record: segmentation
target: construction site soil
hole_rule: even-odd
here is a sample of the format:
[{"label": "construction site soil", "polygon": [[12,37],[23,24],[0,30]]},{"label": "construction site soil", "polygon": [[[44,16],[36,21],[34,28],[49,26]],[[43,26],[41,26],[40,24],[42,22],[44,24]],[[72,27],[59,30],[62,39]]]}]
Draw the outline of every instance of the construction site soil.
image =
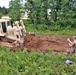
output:
[{"label": "construction site soil", "polygon": [[28,51],[34,50],[40,52],[45,52],[43,53],[47,52],[49,52],[47,51],[52,49],[54,53],[59,53],[57,52],[66,53],[67,49],[69,48],[68,43],[66,40],[67,40],[67,38],[58,36],[49,36],[45,35],[41,36],[34,36],[27,34],[24,39],[24,47],[26,47]]},{"label": "construction site soil", "polygon": [[[39,36],[35,36],[27,34],[24,38],[24,43],[23,44],[25,49],[26,47],[29,53],[31,50],[35,50],[36,51],[45,53],[49,51],[47,50],[53,50],[54,53],[62,53],[66,54],[67,49],[69,48],[68,43],[66,40],[67,40],[67,38],[58,36],[51,36],[45,35],[41,36],[43,35]],[[18,50],[16,49],[20,47],[14,48],[14,47],[10,49],[14,50]],[[9,45],[8,47],[10,47]]]}]

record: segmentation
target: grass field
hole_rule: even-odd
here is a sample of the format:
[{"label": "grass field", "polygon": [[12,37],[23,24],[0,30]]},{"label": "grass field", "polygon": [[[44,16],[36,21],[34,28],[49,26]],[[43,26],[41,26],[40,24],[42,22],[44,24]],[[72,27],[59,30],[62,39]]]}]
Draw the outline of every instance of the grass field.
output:
[{"label": "grass field", "polygon": [[60,30],[46,30],[48,29],[44,30],[37,30],[36,28],[29,26],[31,27],[26,27],[27,34],[29,32],[35,32],[36,35],[55,35],[60,36],[71,37],[76,35],[76,29],[67,29],[67,28]]}]

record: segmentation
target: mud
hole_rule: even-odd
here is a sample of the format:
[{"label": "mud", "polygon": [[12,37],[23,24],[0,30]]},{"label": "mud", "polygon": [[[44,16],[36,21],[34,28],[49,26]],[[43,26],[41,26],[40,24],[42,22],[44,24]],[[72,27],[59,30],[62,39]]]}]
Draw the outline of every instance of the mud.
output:
[{"label": "mud", "polygon": [[48,52],[49,49],[53,49],[54,52],[62,52],[63,53],[64,52],[65,54],[68,48],[69,48],[68,43],[66,40],[68,38],[57,36],[45,36],[47,35],[41,36],[34,36],[27,34],[24,39],[24,49],[26,47],[28,51],[34,50],[40,52]]}]

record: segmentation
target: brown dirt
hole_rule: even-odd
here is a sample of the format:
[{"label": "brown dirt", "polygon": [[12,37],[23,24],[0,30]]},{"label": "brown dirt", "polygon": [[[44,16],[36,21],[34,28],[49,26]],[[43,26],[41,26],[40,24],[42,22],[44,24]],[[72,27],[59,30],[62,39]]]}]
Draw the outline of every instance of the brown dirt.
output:
[{"label": "brown dirt", "polygon": [[56,53],[61,52],[64,53],[62,52],[66,53],[66,51],[69,47],[68,48],[68,44],[66,40],[68,38],[56,36],[45,36],[47,35],[41,36],[34,36],[27,34],[24,39],[24,47],[26,47],[28,51],[34,50],[42,52],[47,52],[49,48],[51,48],[55,51],[53,52],[58,52]]},{"label": "brown dirt", "polygon": [[[53,51],[54,53],[59,53],[60,52],[60,53],[66,53],[66,51],[70,47],[68,46],[68,42],[66,41],[67,38],[64,37],[60,37],[60,36],[47,36],[47,35],[44,35],[44,36],[34,36],[34,35],[29,35],[28,33],[24,38],[24,48],[27,48],[28,52],[30,52],[31,50],[34,50],[39,52],[44,52],[44,53],[47,52],[50,48],[53,49]],[[19,47],[12,47],[12,44],[10,43],[7,44],[7,42],[6,42],[6,45],[5,42],[4,43],[1,43],[1,41],[0,41],[0,45],[6,46],[12,49],[13,51],[16,51]],[[4,45],[3,44],[4,44]]]}]

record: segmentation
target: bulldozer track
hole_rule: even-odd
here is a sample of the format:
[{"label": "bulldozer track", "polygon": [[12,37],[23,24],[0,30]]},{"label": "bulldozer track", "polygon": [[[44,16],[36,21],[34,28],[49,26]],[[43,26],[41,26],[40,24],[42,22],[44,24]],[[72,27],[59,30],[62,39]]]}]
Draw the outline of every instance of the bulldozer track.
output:
[{"label": "bulldozer track", "polygon": [[4,36],[2,38],[0,35],[0,40],[4,42],[8,42],[11,43],[15,41],[10,39],[9,39]]},{"label": "bulldozer track", "polygon": [[13,45],[11,43],[5,42],[0,41],[0,46],[5,46],[11,48],[13,48]]},{"label": "bulldozer track", "polygon": [[11,48],[13,47],[12,42],[13,44],[14,40],[9,39],[4,36],[1,37],[0,35],[0,46],[5,46]]}]

